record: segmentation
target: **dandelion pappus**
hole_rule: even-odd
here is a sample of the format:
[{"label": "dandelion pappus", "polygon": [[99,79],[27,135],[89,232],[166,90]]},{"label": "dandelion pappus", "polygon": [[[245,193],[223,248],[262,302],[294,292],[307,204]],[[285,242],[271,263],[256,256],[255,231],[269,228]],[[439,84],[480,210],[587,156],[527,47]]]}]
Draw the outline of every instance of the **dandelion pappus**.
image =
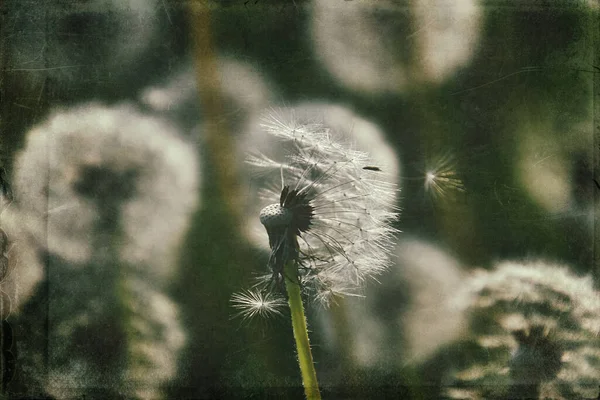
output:
[{"label": "dandelion pappus", "polygon": [[250,291],[248,290],[243,292],[234,294],[231,299],[232,306],[238,310],[239,310],[238,315],[245,319],[249,319],[256,316],[260,316],[265,317],[271,314],[282,315],[281,309],[287,304],[282,298],[270,293],[265,293]]},{"label": "dandelion pappus", "polygon": [[[301,124],[283,119],[276,113],[264,120],[263,128],[270,134],[286,143],[288,151],[285,162],[278,162],[262,154],[249,157],[248,163],[266,175],[270,174],[281,179],[281,186],[264,187],[262,192],[265,202],[279,198],[279,202],[266,205],[260,213],[260,220],[267,231],[271,252],[268,263],[270,271],[270,281],[280,286],[285,278],[296,281],[303,287],[314,291],[318,300],[327,304],[333,294],[357,294],[364,280],[385,270],[389,262],[387,256],[395,230],[390,224],[398,217],[395,206],[395,185],[383,179],[384,175],[375,176],[373,172],[383,172],[366,153],[348,148],[334,139],[328,129],[319,124]],[[298,276],[284,276],[283,270],[286,263],[293,263]]]},{"label": "dandelion pappus", "polygon": [[424,189],[434,200],[453,199],[457,194],[465,191],[465,187],[457,171],[457,162],[454,156],[450,151],[427,160],[426,165],[426,169],[424,179]]}]

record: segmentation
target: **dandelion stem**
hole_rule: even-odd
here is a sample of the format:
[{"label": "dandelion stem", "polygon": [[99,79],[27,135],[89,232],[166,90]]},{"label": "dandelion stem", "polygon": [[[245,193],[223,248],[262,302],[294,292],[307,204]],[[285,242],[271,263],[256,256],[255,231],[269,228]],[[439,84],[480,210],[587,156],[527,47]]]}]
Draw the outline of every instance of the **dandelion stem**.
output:
[{"label": "dandelion stem", "polygon": [[301,295],[300,287],[297,281],[292,280],[298,275],[297,267],[294,260],[287,262],[284,268],[285,283],[288,295],[288,299],[292,320],[293,331],[298,355],[298,359],[301,372],[303,385],[305,392],[306,398],[310,400],[321,399],[317,378],[309,342],[306,320]]}]

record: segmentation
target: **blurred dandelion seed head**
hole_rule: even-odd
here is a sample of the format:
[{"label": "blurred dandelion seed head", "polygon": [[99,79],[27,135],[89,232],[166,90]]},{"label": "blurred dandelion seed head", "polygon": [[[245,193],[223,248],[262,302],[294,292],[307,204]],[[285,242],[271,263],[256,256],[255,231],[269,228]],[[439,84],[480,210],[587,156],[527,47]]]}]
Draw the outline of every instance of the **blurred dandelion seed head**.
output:
[{"label": "blurred dandelion seed head", "polygon": [[[461,336],[466,328],[463,310],[447,300],[453,298],[464,284],[465,277],[464,268],[451,254],[433,243],[402,234],[393,251],[393,263],[378,279],[379,283],[366,285],[365,298],[344,298],[345,307],[319,312],[315,329],[323,332],[325,347],[339,358],[341,352],[352,359],[356,366],[366,369],[388,370],[418,365]],[[344,344],[335,332],[337,314],[341,312],[351,334],[348,344]]]},{"label": "blurred dandelion seed head", "polygon": [[595,216],[600,208],[600,201],[593,195],[598,189],[594,180],[600,173],[600,164],[594,161],[594,137],[591,126],[586,126],[594,114],[590,111],[586,111],[584,120],[567,131],[553,128],[558,124],[550,120],[533,123],[524,123],[520,129],[516,167],[519,180],[533,201],[551,215],[562,218],[578,218],[592,229],[596,220]]},{"label": "blurred dandelion seed head", "polygon": [[122,104],[108,107],[98,103],[90,103],[56,111],[27,134],[26,147],[16,156],[14,178],[15,205],[22,222],[39,243],[48,250],[72,262],[82,263],[88,261],[94,252],[91,239],[108,233],[98,224],[107,208],[114,217],[123,231],[123,241],[120,254],[123,261],[138,266],[152,266],[144,270],[162,280],[172,276],[174,260],[180,242],[189,225],[189,219],[199,203],[198,194],[201,178],[198,173],[197,155],[193,145],[185,140],[177,129],[166,120],[141,113],[134,105]]},{"label": "blurred dandelion seed head", "polygon": [[363,0],[346,1],[341,8],[338,2],[316,0],[312,3],[309,29],[312,45],[316,58],[336,81],[351,89],[368,94],[404,93],[414,87],[414,83],[439,84],[450,78],[470,62],[477,49],[483,25],[483,11],[478,0],[464,0],[456,3],[443,0],[417,0],[409,2],[394,0],[367,1]]},{"label": "blurred dandelion seed head", "polygon": [[[285,263],[293,261],[300,267],[300,280],[304,287],[314,291],[316,299],[327,305],[334,295],[358,295],[365,279],[377,275],[386,269],[390,263],[388,256],[397,230],[391,224],[399,217],[395,204],[397,187],[384,178],[385,174],[365,152],[351,149],[338,142],[330,130],[321,124],[298,123],[293,116],[289,118],[274,110],[262,123],[266,132],[279,140],[288,153],[285,162],[278,162],[263,154],[251,155],[248,159],[249,165],[265,176],[273,178],[261,191],[262,198],[269,206],[263,209],[261,217],[265,221],[272,253],[268,264],[275,275],[280,274]],[[272,204],[278,198],[280,204]]]},{"label": "blurred dandelion seed head", "polygon": [[[224,108],[223,112],[233,133],[244,130],[250,116],[266,106],[275,95],[277,91],[275,85],[263,74],[258,66],[224,55],[220,55],[217,60],[220,79],[220,89]],[[183,66],[176,70],[167,78],[153,84],[140,91],[139,98],[140,103],[157,113],[175,120],[184,127],[189,128],[203,123],[203,114],[206,110],[201,110],[199,106],[198,91],[196,77],[196,70],[192,62],[186,62]]]},{"label": "blurred dandelion seed head", "polygon": [[[504,262],[491,272],[480,272],[469,280],[462,291],[458,292],[453,299],[459,307],[463,307],[469,322],[470,333],[466,340],[470,345],[468,354],[460,359],[468,361],[451,369],[453,382],[446,394],[451,398],[464,398],[464,389],[470,393],[470,398],[511,398],[511,390],[520,385],[536,385],[539,390],[539,398],[594,398],[600,382],[600,296],[593,286],[591,277],[579,277],[570,272],[569,268],[541,263],[522,263]],[[463,392],[456,392],[459,387]]]}]

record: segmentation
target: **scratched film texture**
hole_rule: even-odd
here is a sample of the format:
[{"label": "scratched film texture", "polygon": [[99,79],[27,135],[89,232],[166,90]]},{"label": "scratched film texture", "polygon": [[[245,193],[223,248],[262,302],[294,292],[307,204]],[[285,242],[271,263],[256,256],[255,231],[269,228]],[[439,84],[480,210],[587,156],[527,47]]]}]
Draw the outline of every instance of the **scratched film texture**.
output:
[{"label": "scratched film texture", "polygon": [[381,170],[400,189],[392,201],[400,210],[389,269],[364,285],[360,294],[327,307],[306,302],[312,349],[323,398],[422,399],[597,398],[600,387],[600,221],[600,7],[596,1],[488,0],[220,0],[6,0],[0,3],[0,233],[1,397],[20,399],[113,399],[304,398],[288,314],[248,320],[237,316],[230,297],[268,272],[269,240],[259,220],[261,189],[282,184],[251,170],[244,161],[250,152],[268,154],[278,162],[287,162],[280,142],[265,134],[260,122],[268,115],[292,116],[300,124],[321,124],[342,140],[373,157],[372,171]]}]

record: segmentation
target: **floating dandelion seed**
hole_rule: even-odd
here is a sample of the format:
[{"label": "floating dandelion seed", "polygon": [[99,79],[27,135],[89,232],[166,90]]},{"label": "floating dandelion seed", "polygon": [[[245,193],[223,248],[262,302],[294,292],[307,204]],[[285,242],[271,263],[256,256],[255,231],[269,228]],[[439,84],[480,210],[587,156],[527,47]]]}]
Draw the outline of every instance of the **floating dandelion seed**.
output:
[{"label": "floating dandelion seed", "polygon": [[266,132],[281,140],[288,154],[286,162],[280,163],[262,154],[248,157],[248,163],[267,176],[272,175],[282,186],[272,185],[263,189],[261,194],[263,199],[270,202],[279,198],[279,203],[270,204],[261,210],[260,219],[268,232],[271,254],[268,264],[272,274],[272,281],[279,286],[285,278],[283,271],[285,264],[293,261],[298,268],[298,277],[286,277],[298,281],[306,290],[313,291],[317,300],[327,305],[334,295],[358,295],[364,280],[385,270],[390,263],[388,256],[396,229],[390,225],[398,216],[395,204],[397,188],[385,178],[384,172],[372,166],[377,164],[366,153],[347,148],[335,141],[330,130],[319,124],[300,124],[292,118],[288,120],[276,112],[264,119],[263,126]]},{"label": "floating dandelion seed", "polygon": [[265,293],[258,291],[248,290],[243,292],[234,294],[231,298],[232,306],[239,311],[237,316],[240,316],[244,319],[249,319],[257,316],[264,317],[275,316],[273,315],[282,316],[282,310],[286,305],[285,299],[272,293]]},{"label": "floating dandelion seed", "polygon": [[462,180],[458,176],[456,169],[456,161],[451,153],[447,153],[442,156],[436,158],[432,161],[427,163],[424,183],[425,191],[431,195],[435,199],[448,199],[460,192],[464,192],[465,190]]}]

